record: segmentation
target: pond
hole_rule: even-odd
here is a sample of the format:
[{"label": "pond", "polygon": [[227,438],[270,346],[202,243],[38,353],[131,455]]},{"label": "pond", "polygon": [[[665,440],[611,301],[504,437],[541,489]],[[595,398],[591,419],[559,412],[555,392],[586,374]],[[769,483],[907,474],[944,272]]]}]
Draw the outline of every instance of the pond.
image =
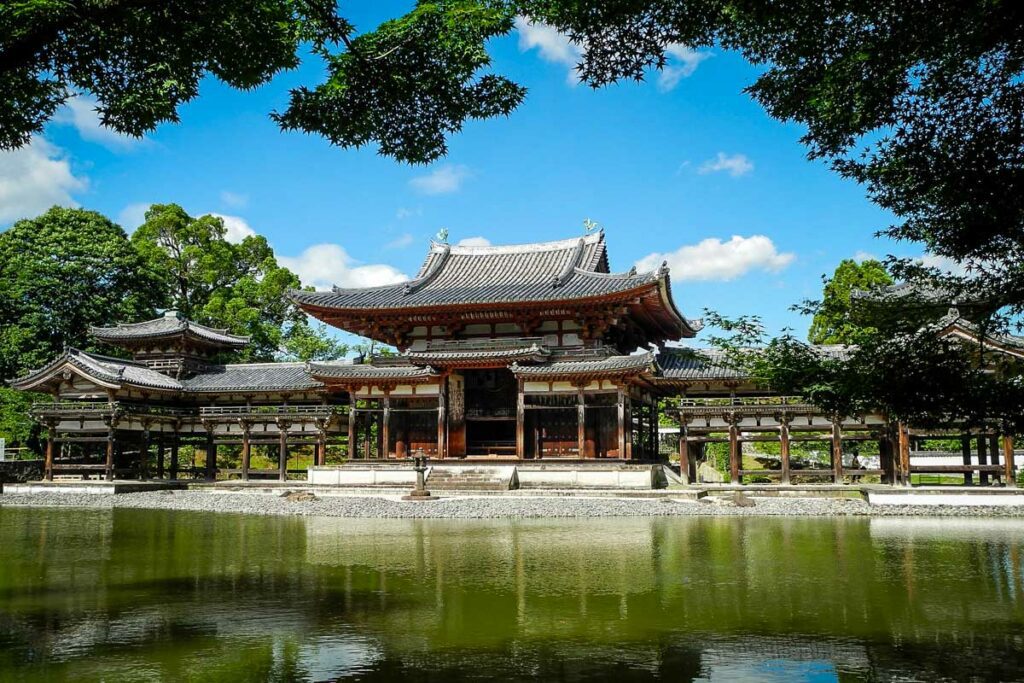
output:
[{"label": "pond", "polygon": [[729,680],[803,681],[918,680],[1011,680],[1024,678],[1024,521],[1005,519],[628,518],[583,520],[431,521],[266,517],[169,511],[0,508],[0,680],[139,681],[322,680],[562,680],[566,681]]}]

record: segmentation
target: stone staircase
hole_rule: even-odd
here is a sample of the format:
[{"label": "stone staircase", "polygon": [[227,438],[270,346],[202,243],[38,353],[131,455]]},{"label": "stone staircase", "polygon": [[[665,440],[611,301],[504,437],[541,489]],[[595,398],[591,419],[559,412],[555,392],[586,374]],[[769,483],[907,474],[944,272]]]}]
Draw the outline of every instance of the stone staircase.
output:
[{"label": "stone staircase", "polygon": [[515,466],[432,466],[428,474],[426,484],[427,488],[432,491],[454,490],[503,491],[518,488]]}]

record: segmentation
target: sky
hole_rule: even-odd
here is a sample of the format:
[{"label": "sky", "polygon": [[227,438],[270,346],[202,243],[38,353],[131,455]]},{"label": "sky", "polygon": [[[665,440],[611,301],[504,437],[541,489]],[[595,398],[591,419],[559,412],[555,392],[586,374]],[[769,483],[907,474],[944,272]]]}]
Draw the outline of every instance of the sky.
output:
[{"label": "sky", "polygon": [[[519,20],[515,32],[492,43],[493,69],[529,88],[526,100],[510,117],[470,123],[451,140],[448,158],[427,166],[410,166],[378,155],[375,149],[349,150],[333,147],[320,137],[280,131],[267,114],[285,108],[290,88],[320,83],[323,68],[315,57],[252,92],[235,91],[211,79],[203,83],[199,98],[181,109],[181,123],[163,125],[140,141],[123,137],[100,126],[87,94],[71,102],[28,148],[0,154],[0,230],[57,204],[98,210],[133,231],[150,203],[177,203],[195,215],[214,213],[223,216],[233,240],[254,232],[266,236],[283,263],[317,288],[387,284],[413,276],[438,230],[447,229],[450,243],[497,244],[562,239],[583,234],[586,218],[605,229],[612,270],[652,269],[668,261],[675,301],[686,316],[698,319],[706,308],[728,315],[758,314],[772,334],[788,327],[803,335],[810,322],[788,309],[799,300],[821,296],[821,275],[832,272],[841,259],[919,254],[919,249],[873,237],[893,219],[868,201],[862,188],[837,176],[820,161],[807,161],[799,126],[774,121],[742,91],[759,72],[737,55],[717,49],[672,48],[668,67],[639,84],[621,84],[596,91],[576,83],[572,73],[580,50],[548,27]],[[347,15],[363,30],[402,12],[407,3],[361,3],[346,4]]]}]

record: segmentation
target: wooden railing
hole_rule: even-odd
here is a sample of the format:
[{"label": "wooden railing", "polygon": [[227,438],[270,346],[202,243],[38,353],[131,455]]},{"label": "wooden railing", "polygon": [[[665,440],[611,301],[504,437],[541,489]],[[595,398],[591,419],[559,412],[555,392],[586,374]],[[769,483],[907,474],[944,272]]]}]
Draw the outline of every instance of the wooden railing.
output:
[{"label": "wooden railing", "polygon": [[200,417],[208,418],[219,417],[266,416],[301,416],[326,417],[332,414],[347,411],[347,406],[317,404],[319,405],[266,405],[234,406],[206,406],[200,407],[199,412]]},{"label": "wooden railing", "polygon": [[198,415],[194,409],[163,406],[147,404],[139,404],[120,402],[98,401],[62,401],[60,402],[39,402],[33,403],[30,412],[34,415],[58,417],[71,416],[104,416],[119,413],[127,415],[144,415],[185,417]]}]

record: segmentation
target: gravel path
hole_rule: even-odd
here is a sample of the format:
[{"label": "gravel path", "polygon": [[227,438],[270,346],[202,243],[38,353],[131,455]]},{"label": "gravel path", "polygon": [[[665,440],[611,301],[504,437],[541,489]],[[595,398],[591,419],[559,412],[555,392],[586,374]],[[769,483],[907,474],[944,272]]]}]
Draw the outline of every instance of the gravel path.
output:
[{"label": "gravel path", "polygon": [[425,502],[404,502],[396,496],[374,495],[342,495],[320,496],[310,500],[290,499],[279,494],[193,491],[164,491],[120,494],[92,494],[46,493],[26,495],[0,494],[0,506],[34,506],[51,507],[164,509],[224,512],[248,514],[316,516],[362,518],[448,518],[452,519],[659,516],[956,516],[968,517],[989,516],[1024,518],[1024,507],[901,506],[871,507],[863,500],[826,498],[748,498],[749,506],[738,505],[729,498],[707,498],[700,500],[616,498],[499,496],[476,497],[460,496]]}]

